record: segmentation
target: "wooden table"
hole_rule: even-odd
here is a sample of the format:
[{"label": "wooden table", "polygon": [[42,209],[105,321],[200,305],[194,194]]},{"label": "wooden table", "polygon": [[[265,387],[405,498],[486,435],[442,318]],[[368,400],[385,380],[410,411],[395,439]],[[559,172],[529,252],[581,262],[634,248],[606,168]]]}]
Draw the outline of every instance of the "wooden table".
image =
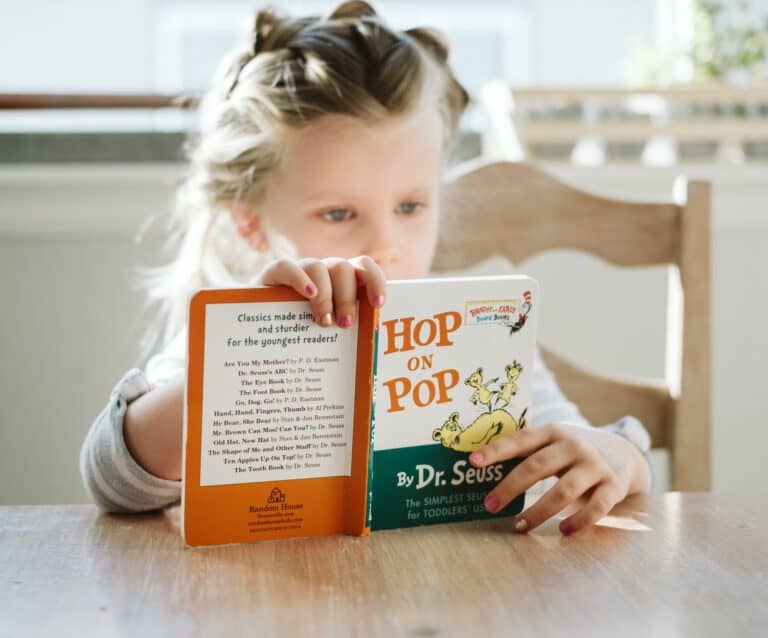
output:
[{"label": "wooden table", "polygon": [[179,508],[138,515],[102,515],[92,506],[0,506],[0,637],[13,636],[280,636],[553,636],[767,636],[768,630],[768,499],[765,494],[668,493],[631,496],[595,526],[565,538],[556,528],[563,514],[525,535],[512,533],[509,519],[374,532],[369,538],[335,536],[208,548],[184,548],[179,532]]}]

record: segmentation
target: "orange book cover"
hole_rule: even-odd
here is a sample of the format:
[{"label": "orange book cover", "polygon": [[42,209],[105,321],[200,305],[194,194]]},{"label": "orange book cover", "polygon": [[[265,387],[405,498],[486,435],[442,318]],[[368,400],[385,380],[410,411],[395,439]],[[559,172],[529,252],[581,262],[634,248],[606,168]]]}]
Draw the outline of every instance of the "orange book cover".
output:
[{"label": "orange book cover", "polygon": [[244,288],[200,289],[189,300],[187,373],[184,412],[181,524],[183,540],[190,547],[339,533],[367,536],[370,532],[369,484],[371,451],[372,382],[379,311],[369,303],[363,287],[358,289],[356,320],[350,328],[322,327],[315,322],[308,301],[288,286],[261,286]]}]

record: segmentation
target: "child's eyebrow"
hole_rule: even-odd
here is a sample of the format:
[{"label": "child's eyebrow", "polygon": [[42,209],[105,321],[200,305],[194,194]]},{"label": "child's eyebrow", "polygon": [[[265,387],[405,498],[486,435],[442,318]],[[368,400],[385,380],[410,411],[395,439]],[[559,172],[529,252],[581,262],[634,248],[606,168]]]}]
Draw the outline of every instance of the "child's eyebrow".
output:
[{"label": "child's eyebrow", "polygon": [[320,208],[330,206],[352,206],[355,200],[353,199],[342,197],[325,196],[323,197],[314,197],[305,199],[305,204],[307,208]]},{"label": "child's eyebrow", "polygon": [[[310,205],[333,204],[337,204],[341,202],[351,203],[358,200],[363,201],[369,196],[364,193],[361,197],[353,196],[348,196],[341,193],[335,193],[331,192],[325,193],[321,192],[307,196],[305,200]],[[432,187],[428,185],[422,185],[402,190],[400,195],[394,199],[402,200],[407,197],[418,196],[426,196],[431,193]]]},{"label": "child's eyebrow", "polygon": [[406,190],[403,193],[402,197],[411,196],[415,195],[418,196],[424,196],[428,195],[432,192],[433,188],[431,185],[421,185]]}]

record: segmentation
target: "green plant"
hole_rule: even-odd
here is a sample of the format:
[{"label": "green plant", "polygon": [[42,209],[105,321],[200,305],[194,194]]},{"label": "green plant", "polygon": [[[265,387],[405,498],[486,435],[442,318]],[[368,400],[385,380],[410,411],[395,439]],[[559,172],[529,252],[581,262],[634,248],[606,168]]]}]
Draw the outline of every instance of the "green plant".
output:
[{"label": "green plant", "polygon": [[739,17],[736,24],[724,22],[724,14],[721,3],[701,0],[694,0],[693,8],[694,34],[689,56],[693,66],[693,81],[721,80],[733,71],[743,71],[754,74],[764,69],[768,36],[768,19],[763,18],[763,24],[759,26],[753,24],[749,16],[749,0],[738,0]]}]

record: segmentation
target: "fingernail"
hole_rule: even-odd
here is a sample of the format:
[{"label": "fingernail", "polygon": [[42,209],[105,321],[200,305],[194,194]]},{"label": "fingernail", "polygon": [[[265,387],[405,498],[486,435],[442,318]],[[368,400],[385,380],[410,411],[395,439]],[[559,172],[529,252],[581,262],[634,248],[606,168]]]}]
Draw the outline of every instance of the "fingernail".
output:
[{"label": "fingernail", "polygon": [[470,454],[469,457],[470,462],[474,464],[474,465],[478,465],[482,464],[483,460],[483,455],[480,451],[475,451]]},{"label": "fingernail", "polygon": [[332,325],[333,321],[332,317],[330,313],[325,313],[321,318],[321,325],[326,327]]},{"label": "fingernail", "polygon": [[352,319],[351,315],[345,314],[347,315],[344,315],[340,318],[339,325],[344,328],[348,327],[352,325]]},{"label": "fingernail", "polygon": [[311,296],[314,295],[315,291],[315,287],[311,284],[307,284],[306,289],[307,294]]},{"label": "fingernail", "polygon": [[497,496],[492,495],[485,500],[485,506],[487,510],[491,512],[495,512],[498,508],[499,504],[499,500]]},{"label": "fingernail", "polygon": [[525,531],[527,528],[528,524],[526,519],[522,518],[519,518],[515,523],[514,527],[516,531],[521,532]]},{"label": "fingernail", "polygon": [[566,536],[571,534],[573,530],[572,526],[568,523],[565,522],[561,523],[560,528],[561,532]]},{"label": "fingernail", "polygon": [[384,296],[382,295],[376,295],[374,298],[374,305],[378,307],[379,307],[383,306],[384,302]]}]

